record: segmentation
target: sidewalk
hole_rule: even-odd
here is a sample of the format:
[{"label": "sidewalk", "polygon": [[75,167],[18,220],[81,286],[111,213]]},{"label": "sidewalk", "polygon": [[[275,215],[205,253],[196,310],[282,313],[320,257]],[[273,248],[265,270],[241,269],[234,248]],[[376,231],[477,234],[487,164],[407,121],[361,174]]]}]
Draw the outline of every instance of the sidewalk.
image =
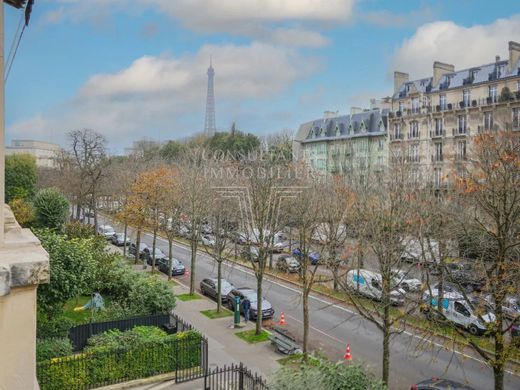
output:
[{"label": "sidewalk", "polygon": [[[242,329],[233,329],[233,316],[217,319],[209,319],[199,311],[217,308],[215,302],[201,296],[202,298],[184,302],[177,299],[174,312],[207,337],[209,354],[208,361],[210,370],[216,367],[221,367],[233,363],[237,364],[241,362],[249,369],[267,379],[280,366],[276,361],[284,356],[275,352],[273,346],[268,342],[249,344],[233,334],[234,333],[255,328],[255,322],[250,322]],[[173,381],[146,385],[134,388],[141,390],[164,390],[171,389],[178,390],[203,389],[203,381],[198,380],[177,384]],[[175,295],[185,294],[189,293],[189,288],[179,284],[179,279],[175,278],[178,285],[172,287]]]}]

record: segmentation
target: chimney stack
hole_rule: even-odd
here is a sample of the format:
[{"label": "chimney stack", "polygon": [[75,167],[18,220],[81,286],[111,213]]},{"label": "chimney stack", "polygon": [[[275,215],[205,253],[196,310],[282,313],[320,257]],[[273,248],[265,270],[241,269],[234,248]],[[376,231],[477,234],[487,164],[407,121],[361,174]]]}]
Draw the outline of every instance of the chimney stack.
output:
[{"label": "chimney stack", "polygon": [[442,76],[449,73],[453,73],[455,70],[454,65],[444,63],[437,61],[435,61],[433,65],[433,80],[432,85],[436,87],[439,83]]},{"label": "chimney stack", "polygon": [[397,93],[399,90],[402,84],[409,81],[409,75],[410,74],[397,71],[395,71],[394,74],[394,93]]},{"label": "chimney stack", "polygon": [[520,43],[512,41],[510,41],[509,44],[509,54],[508,69],[509,73],[513,72],[515,66],[518,66],[518,62],[520,58]]}]

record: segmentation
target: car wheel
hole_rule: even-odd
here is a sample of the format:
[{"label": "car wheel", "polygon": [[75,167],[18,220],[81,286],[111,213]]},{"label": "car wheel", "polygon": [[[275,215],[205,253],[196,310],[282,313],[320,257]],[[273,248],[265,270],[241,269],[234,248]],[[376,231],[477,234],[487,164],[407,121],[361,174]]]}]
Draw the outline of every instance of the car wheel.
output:
[{"label": "car wheel", "polygon": [[401,286],[405,292],[409,292],[410,290],[410,288],[408,284],[407,283],[403,283]]},{"label": "car wheel", "polygon": [[472,325],[470,325],[468,329],[470,334],[474,335],[475,336],[480,334],[480,329],[476,327],[473,323]]}]

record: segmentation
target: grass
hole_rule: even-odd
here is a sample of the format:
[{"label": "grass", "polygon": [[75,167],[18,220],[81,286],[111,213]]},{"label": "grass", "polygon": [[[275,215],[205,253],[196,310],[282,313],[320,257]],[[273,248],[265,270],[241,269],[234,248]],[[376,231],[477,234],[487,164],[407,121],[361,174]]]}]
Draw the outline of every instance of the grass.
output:
[{"label": "grass", "polygon": [[[74,298],[72,298],[65,303],[63,310],[63,315],[78,324],[84,323],[89,321],[92,313],[90,309],[79,311],[74,311],[74,307],[79,307],[85,305],[92,297],[84,295]],[[109,303],[110,299],[106,297],[103,297],[105,305],[105,308]],[[93,318],[97,318],[95,312]]]},{"label": "grass", "polygon": [[303,354],[299,353],[296,353],[283,358],[277,360],[278,363],[283,366],[290,366],[297,365],[301,364],[303,358]]},{"label": "grass", "polygon": [[188,301],[200,299],[202,298],[200,295],[196,294],[191,294],[187,293],[185,294],[181,294],[176,296],[179,300],[184,301]]},{"label": "grass", "polygon": [[233,314],[232,312],[224,308],[223,307],[219,313],[216,309],[205,310],[201,311],[202,314],[211,319],[216,319],[228,317],[232,316]]},{"label": "grass", "polygon": [[256,331],[253,329],[254,330],[249,330],[236,333],[234,334],[243,340],[251,344],[257,343],[264,342],[269,340],[269,333],[262,329],[260,335],[256,335]]}]

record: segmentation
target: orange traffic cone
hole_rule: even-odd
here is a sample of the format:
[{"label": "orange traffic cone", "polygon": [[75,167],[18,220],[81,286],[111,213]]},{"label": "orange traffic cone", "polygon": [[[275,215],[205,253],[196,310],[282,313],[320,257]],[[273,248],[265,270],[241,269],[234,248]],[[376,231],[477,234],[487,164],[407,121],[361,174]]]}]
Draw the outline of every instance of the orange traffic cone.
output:
[{"label": "orange traffic cone", "polygon": [[284,317],[284,312],[281,312],[280,321],[279,320],[279,325],[286,325],[285,316]]},{"label": "orange traffic cone", "polygon": [[348,361],[352,360],[352,356],[350,352],[350,346],[351,345],[347,344],[344,359]]}]

